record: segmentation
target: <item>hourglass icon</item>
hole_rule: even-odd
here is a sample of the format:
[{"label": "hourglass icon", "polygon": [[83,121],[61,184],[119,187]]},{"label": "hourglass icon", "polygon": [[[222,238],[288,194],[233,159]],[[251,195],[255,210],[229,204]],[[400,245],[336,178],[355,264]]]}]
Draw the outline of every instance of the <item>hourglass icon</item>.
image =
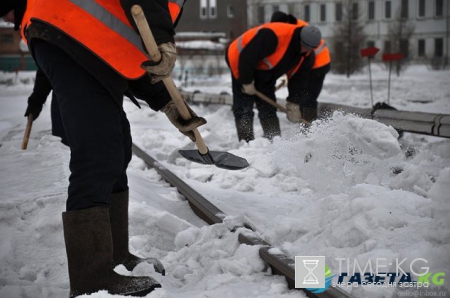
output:
[{"label": "hourglass icon", "polygon": [[302,260],[303,262],[304,267],[308,270],[308,274],[305,276],[303,280],[303,284],[308,285],[312,285],[319,284],[319,281],[317,277],[313,274],[313,270],[318,266],[319,260]]}]

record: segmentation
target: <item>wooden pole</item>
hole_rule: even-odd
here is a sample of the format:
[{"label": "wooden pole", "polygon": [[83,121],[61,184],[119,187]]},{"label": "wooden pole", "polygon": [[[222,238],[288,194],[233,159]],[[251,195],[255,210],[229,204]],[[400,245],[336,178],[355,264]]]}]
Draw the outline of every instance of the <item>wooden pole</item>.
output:
[{"label": "wooden pole", "polygon": [[24,150],[28,149],[27,148],[28,143],[33,121],[33,115],[31,114],[29,114],[28,117],[26,129],[25,131],[23,140],[21,149]]}]

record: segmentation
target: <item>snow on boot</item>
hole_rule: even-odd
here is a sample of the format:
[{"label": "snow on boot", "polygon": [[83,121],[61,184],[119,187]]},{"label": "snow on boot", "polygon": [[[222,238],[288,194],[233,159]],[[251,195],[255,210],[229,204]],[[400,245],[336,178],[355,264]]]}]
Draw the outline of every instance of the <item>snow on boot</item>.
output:
[{"label": "snow on boot", "polygon": [[277,118],[263,118],[265,119],[260,119],[260,122],[263,129],[263,137],[268,139],[272,141],[275,136],[280,136],[281,134],[279,119]]},{"label": "snow on boot", "polygon": [[66,250],[67,254],[70,285],[70,298],[85,294],[89,294],[104,290],[113,295],[137,296],[141,297],[145,296],[156,288],[162,287],[157,281],[150,277],[132,277],[119,275],[112,268],[113,250],[109,217],[109,208],[98,206],[86,209],[64,212],[62,214]]},{"label": "snow on boot", "polygon": [[111,207],[109,211],[113,246],[113,265],[116,266],[121,264],[124,265],[127,270],[132,271],[139,263],[146,262],[152,264],[156,272],[165,275],[165,268],[159,260],[155,258],[140,258],[134,255],[129,252],[129,220],[128,216],[129,204],[129,190],[126,191],[112,194],[110,198]]},{"label": "snow on boot", "polygon": [[317,108],[313,107],[303,107],[305,108],[301,108],[301,110],[302,118],[306,121],[310,123],[316,119],[317,119]]},{"label": "snow on boot", "polygon": [[247,143],[255,139],[254,135],[253,124],[253,117],[250,118],[248,117],[245,118],[237,119],[235,121],[237,132],[238,139],[239,141],[243,140],[247,142]]}]

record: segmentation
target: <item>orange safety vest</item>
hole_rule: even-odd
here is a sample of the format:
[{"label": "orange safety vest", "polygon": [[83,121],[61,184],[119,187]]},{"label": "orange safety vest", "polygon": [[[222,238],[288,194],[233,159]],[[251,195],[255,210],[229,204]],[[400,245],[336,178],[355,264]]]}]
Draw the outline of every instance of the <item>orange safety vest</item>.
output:
[{"label": "orange safety vest", "polygon": [[[124,12],[119,0],[28,0],[27,7],[22,24],[22,31],[34,19],[49,23],[62,31],[83,45],[127,79],[136,79],[147,73],[140,67],[141,63],[148,60],[146,53],[144,50],[140,36],[136,33],[130,24]],[[181,9],[178,4],[184,4],[183,0],[173,0],[170,5],[171,9],[174,11],[171,15],[173,22],[177,18]],[[24,37],[23,31],[21,36]]]},{"label": "orange safety vest", "polygon": [[[276,35],[278,39],[278,43],[275,52],[258,62],[256,69],[259,70],[269,70],[275,67],[282,59],[286,52],[293,35],[293,33],[298,27],[297,25],[275,22],[273,23],[267,23],[249,30],[244,33],[230,44],[228,51],[228,59],[233,76],[237,79],[239,78],[239,60],[240,54],[245,47],[255,36],[259,30],[264,28],[271,29]],[[298,69],[303,61],[303,57],[297,66],[292,69]]]}]

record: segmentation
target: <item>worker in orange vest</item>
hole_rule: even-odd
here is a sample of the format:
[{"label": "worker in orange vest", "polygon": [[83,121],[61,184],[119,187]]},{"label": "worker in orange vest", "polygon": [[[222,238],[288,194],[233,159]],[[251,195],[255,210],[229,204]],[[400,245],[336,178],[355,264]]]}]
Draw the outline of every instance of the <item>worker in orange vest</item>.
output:
[{"label": "worker in orange vest", "polygon": [[253,106],[255,102],[259,113],[258,115],[263,129],[264,137],[271,139],[281,134],[279,120],[276,113],[276,108],[256,97],[256,89],[275,101],[275,83],[278,78],[285,74],[290,78],[300,71],[309,71],[314,63],[314,49],[319,45],[321,38],[321,33],[315,26],[302,26],[284,23],[268,23],[248,30],[229,45],[226,55],[226,60],[232,74],[233,110],[239,140],[244,140],[248,142],[254,139],[253,122],[254,115]]},{"label": "worker in orange vest", "polygon": [[[318,97],[322,89],[324,80],[326,75],[330,70],[331,64],[331,59],[328,47],[322,38],[319,46],[314,50],[315,56],[314,64],[311,70],[305,71],[300,71],[296,74],[288,79],[288,88],[289,94],[286,107],[288,120],[294,123],[298,123],[304,120],[310,122],[317,118]],[[294,24],[301,26],[306,26],[309,24],[302,20],[296,18],[292,15],[279,11],[272,13],[271,22],[280,22]]]},{"label": "worker in orange vest", "polygon": [[[148,262],[155,265],[155,270],[163,273],[164,268],[155,258],[143,259],[131,254],[128,250],[128,183],[126,171],[132,155],[130,126],[122,106],[124,93],[127,89],[139,99],[146,101],[152,109],[163,111],[174,126],[193,140],[195,136],[192,130],[207,122],[191,110],[191,121],[183,121],[161,79],[171,75],[177,54],[174,41],[174,27],[184,0],[27,0],[2,0],[0,6],[0,16],[8,15],[16,27],[20,27],[36,62],[50,82],[56,97],[71,153],[68,197],[62,218],[70,281],[70,297],[92,293],[104,290],[113,295],[144,296],[161,285],[151,277],[122,276],[113,270],[115,265],[122,264],[130,271],[140,262]],[[148,60],[143,44],[131,15],[131,8],[135,3],[142,6],[162,55],[162,60],[158,64]]]}]

